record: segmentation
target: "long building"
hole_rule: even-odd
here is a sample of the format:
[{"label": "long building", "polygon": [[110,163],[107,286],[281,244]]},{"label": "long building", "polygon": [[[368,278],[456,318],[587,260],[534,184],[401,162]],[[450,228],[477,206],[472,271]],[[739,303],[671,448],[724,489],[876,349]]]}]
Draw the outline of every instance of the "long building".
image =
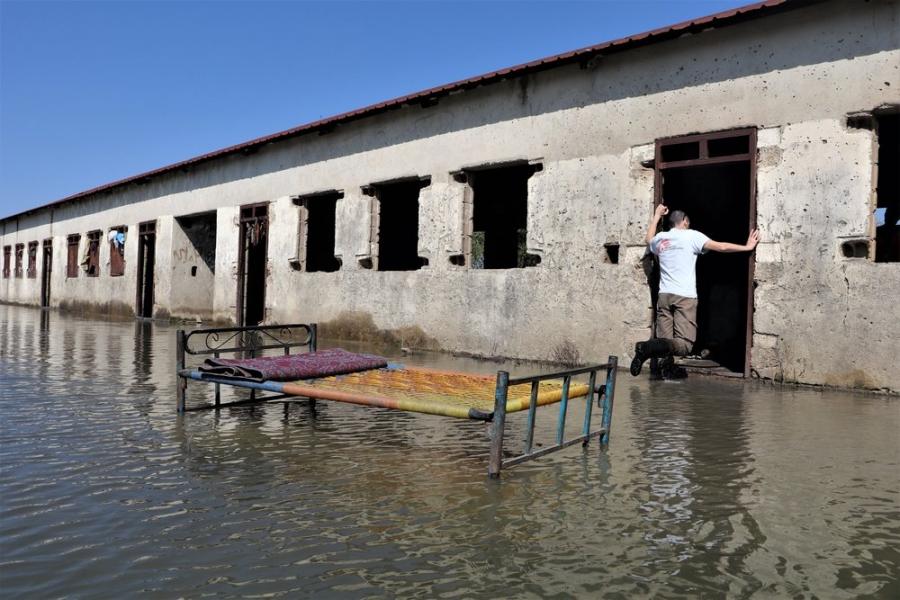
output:
[{"label": "long building", "polygon": [[762,241],[754,254],[702,256],[698,262],[699,345],[726,373],[781,381],[900,391],[896,354],[900,346],[900,210],[898,136],[900,113],[900,2],[896,0],[771,0],[434,88],[254,140],[86,191],[0,220],[0,244],[4,251],[0,301],[13,304],[118,313],[144,318],[191,318],[245,324],[318,321],[338,326],[369,320],[380,329],[418,332],[414,342],[471,354],[540,359],[576,355],[583,359],[627,358],[652,327],[653,269],[645,254],[644,235],[656,201],[687,211],[694,226],[714,239],[743,243],[751,227],[759,227]]}]

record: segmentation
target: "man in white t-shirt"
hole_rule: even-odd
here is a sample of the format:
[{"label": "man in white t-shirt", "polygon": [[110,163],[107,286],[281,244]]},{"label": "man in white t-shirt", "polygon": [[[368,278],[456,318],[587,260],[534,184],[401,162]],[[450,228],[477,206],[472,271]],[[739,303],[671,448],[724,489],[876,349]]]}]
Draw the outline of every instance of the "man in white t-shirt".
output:
[{"label": "man in white t-shirt", "polygon": [[696,339],[697,323],[696,260],[699,255],[707,251],[724,252],[739,252],[752,251],[757,245],[759,238],[757,230],[751,230],[746,244],[742,245],[715,241],[698,231],[690,230],[690,220],[683,211],[675,210],[669,215],[670,231],[655,233],[660,220],[669,213],[668,208],[661,204],[655,210],[646,237],[650,251],[658,257],[660,265],[660,282],[656,316],[656,338],[635,344],[635,355],[630,367],[631,374],[637,376],[641,371],[643,362],[650,358],[666,358],[690,354]]}]

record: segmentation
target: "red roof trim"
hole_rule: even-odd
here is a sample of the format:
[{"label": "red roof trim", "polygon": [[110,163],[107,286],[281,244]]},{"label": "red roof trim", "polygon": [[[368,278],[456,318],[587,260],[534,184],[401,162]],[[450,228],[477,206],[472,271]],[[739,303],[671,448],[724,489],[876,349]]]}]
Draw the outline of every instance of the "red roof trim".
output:
[{"label": "red roof trim", "polygon": [[616,52],[680,37],[687,31],[693,32],[715,27],[721,27],[820,2],[825,0],[767,0],[661,28],[509,67],[414,93],[315,121],[296,127],[217,150],[137,175],[114,181],[2,219],[6,220],[63,204],[94,194],[151,178],[166,173],[229,155],[252,150],[277,141],[332,127],[354,120],[447,94],[453,91],[469,89],[513,77],[517,77],[554,67],[579,61],[598,54]]}]

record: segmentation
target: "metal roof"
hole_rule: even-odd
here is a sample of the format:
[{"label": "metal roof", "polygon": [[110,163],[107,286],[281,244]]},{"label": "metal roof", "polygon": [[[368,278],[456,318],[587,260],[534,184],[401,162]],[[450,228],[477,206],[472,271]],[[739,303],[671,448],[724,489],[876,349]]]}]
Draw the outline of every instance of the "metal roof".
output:
[{"label": "metal roof", "polygon": [[268,144],[313,132],[330,130],[339,125],[409,105],[429,103],[453,92],[470,89],[568,64],[586,61],[598,55],[606,55],[677,38],[683,35],[718,28],[825,1],[821,0],[766,0],[645,32],[555,55],[424,90],[312,122],[276,133],[257,138],[136,175],[121,179],[68,196],[53,202],[0,219],[4,221],[83,198],[100,192],[104,192],[133,183],[143,183],[157,176],[229,155],[252,152]]}]

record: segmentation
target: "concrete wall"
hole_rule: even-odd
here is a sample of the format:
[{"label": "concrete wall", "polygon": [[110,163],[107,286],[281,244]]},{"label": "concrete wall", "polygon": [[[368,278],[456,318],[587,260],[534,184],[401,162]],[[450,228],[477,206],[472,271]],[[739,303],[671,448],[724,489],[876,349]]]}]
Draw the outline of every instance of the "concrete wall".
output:
[{"label": "concrete wall", "polygon": [[[635,341],[649,334],[650,297],[639,261],[653,200],[653,171],[643,167],[657,138],[742,127],[759,127],[757,201],[762,240],[757,259],[752,367],[759,376],[802,382],[900,390],[900,374],[894,365],[892,340],[900,338],[897,309],[884,301],[900,295],[900,265],[841,258],[839,243],[848,236],[869,236],[872,204],[873,133],[846,128],[846,114],[900,101],[900,3],[890,0],[865,3],[833,2],[604,57],[588,68],[567,66],[447,97],[431,108],[411,107],[341,126],[328,135],[311,135],[271,145],[252,155],[229,157],[32,216],[2,222],[2,246],[55,235],[54,306],[65,300],[99,304],[111,297],[133,302],[135,236],[128,239],[126,277],[65,281],[65,234],[125,223],[135,233],[138,220],[158,219],[157,312],[179,314],[173,278],[174,217],[205,211],[217,211],[216,267],[212,317],[235,318],[239,204],[271,201],[267,280],[267,321],[326,321],[350,310],[368,313],[382,329],[417,325],[448,350],[542,359],[551,357],[555,346],[570,341],[585,359],[603,359],[610,353],[629,358]],[[543,258],[539,267],[481,272],[451,265],[448,257],[462,251],[461,210],[466,187],[450,175],[463,168],[513,160],[540,162],[544,168],[529,180],[528,249]],[[431,185],[421,190],[419,255],[429,258],[429,266],[414,272],[374,272],[361,268],[357,259],[369,252],[369,201],[360,186],[407,176],[431,176]],[[289,196],[329,189],[345,191],[337,206],[336,252],[344,266],[336,273],[300,273],[287,262],[295,255],[298,213]],[[0,280],[0,300],[37,304],[39,289],[23,280]],[[622,244],[619,265],[605,262],[603,244],[612,241]]]}]

